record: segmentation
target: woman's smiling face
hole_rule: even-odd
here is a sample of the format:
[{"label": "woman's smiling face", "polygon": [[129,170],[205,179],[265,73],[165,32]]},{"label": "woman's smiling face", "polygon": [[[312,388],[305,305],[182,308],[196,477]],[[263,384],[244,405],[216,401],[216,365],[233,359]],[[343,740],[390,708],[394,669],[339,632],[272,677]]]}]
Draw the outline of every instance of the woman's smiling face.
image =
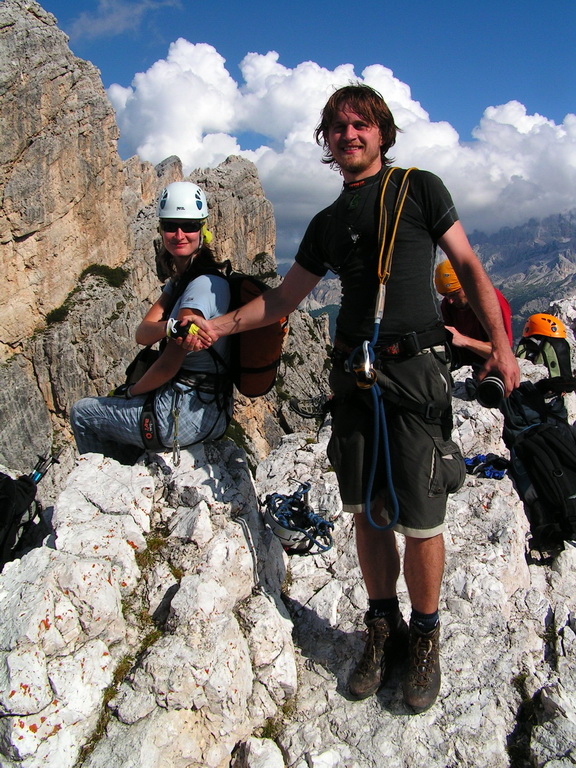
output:
[{"label": "woman's smiling face", "polygon": [[[160,222],[161,233],[164,246],[169,253],[177,260],[181,263],[188,260],[198,252],[201,240],[201,229],[203,222],[191,220],[165,220]],[[197,231],[186,231],[194,228]]]}]

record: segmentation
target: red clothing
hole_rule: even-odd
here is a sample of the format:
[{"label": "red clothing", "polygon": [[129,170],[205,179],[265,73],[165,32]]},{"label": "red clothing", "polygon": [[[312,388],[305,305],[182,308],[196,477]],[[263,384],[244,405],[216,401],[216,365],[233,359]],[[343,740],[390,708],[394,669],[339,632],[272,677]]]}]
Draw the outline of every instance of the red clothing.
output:
[{"label": "red clothing", "polygon": [[[489,336],[469,305],[459,310],[445,298],[441,302],[441,313],[445,325],[453,327],[463,335],[482,341],[489,341]],[[513,341],[511,322],[511,309],[508,302],[499,290],[495,288],[496,293],[501,309],[505,329],[511,345]],[[464,348],[458,348],[457,352],[460,365],[470,365],[474,363],[484,363],[484,358]]]}]

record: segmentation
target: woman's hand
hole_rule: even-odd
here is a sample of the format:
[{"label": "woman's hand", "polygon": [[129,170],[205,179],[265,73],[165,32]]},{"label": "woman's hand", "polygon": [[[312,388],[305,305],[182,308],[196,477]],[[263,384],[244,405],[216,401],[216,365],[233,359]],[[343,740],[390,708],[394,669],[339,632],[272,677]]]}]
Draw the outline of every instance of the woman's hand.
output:
[{"label": "woman's hand", "polygon": [[211,335],[206,329],[207,322],[200,313],[186,313],[185,309],[181,317],[179,316],[178,324],[181,330],[178,334],[170,337],[180,346],[188,352],[193,351],[198,351],[209,347],[213,342]]}]

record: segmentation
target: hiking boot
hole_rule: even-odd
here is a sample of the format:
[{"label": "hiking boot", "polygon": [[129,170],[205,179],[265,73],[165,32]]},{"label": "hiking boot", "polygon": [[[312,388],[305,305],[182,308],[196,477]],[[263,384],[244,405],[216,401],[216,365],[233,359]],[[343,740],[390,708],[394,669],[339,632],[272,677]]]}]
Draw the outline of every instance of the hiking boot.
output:
[{"label": "hiking boot", "polygon": [[363,654],[359,662],[349,678],[348,687],[352,696],[357,699],[364,699],[375,693],[384,681],[387,673],[390,669],[393,661],[407,651],[408,637],[408,627],[399,611],[396,619],[389,619],[378,617],[370,619],[367,612],[364,618],[368,633]]},{"label": "hiking boot", "polygon": [[439,692],[441,680],[439,653],[440,623],[430,633],[421,633],[414,625],[410,623],[409,634],[409,654],[408,671],[403,686],[404,702],[417,713],[423,712],[433,705]]}]

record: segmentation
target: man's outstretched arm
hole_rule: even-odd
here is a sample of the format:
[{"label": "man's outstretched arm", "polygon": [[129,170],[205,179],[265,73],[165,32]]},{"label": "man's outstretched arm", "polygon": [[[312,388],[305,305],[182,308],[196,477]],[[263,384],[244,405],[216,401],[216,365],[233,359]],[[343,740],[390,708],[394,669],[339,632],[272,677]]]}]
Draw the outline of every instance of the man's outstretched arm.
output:
[{"label": "man's outstretched arm", "polygon": [[[201,328],[199,335],[206,347],[221,337],[264,326],[269,325],[290,314],[313,289],[321,278],[305,269],[298,264],[294,263],[280,285],[263,293],[243,306],[211,320],[202,319],[194,321]],[[183,345],[190,343],[185,340]]]}]

